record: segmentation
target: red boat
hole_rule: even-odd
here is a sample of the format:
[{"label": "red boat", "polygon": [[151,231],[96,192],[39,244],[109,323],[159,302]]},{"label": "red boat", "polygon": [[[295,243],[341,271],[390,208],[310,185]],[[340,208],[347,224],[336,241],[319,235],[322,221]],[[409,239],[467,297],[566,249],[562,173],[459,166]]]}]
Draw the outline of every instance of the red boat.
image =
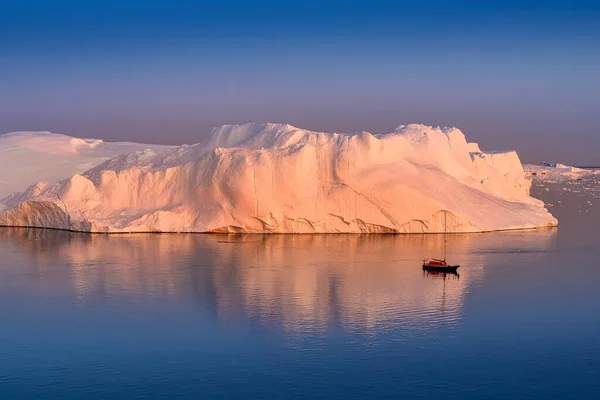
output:
[{"label": "red boat", "polygon": [[446,235],[446,229],[447,211],[444,211],[444,238],[443,259],[428,258],[423,259],[423,263],[422,267],[424,270],[433,271],[443,272],[456,273],[458,268],[461,266],[457,265],[449,265],[446,261],[446,246],[447,242]]},{"label": "red boat", "polygon": [[458,265],[448,265],[446,261],[444,260],[429,258],[431,259],[424,259],[422,268],[425,270],[433,271],[446,272],[455,273],[460,266]]}]

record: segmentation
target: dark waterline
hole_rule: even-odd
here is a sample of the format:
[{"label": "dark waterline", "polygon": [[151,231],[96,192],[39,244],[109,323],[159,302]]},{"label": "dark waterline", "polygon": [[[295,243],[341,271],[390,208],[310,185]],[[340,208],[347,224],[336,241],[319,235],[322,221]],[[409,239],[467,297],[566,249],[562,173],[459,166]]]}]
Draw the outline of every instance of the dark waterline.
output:
[{"label": "dark waterline", "polygon": [[596,196],[593,192],[566,193],[560,184],[540,184],[532,190],[546,201],[560,221],[559,229],[448,236],[448,257],[462,266],[458,277],[424,273],[420,268],[421,257],[439,253],[443,240],[441,235],[229,235],[98,235],[34,229],[0,228],[0,398],[73,399],[269,398],[304,399],[424,398],[428,399],[533,398],[537,399],[596,398],[600,395],[600,301],[598,260],[600,215],[594,207]]}]

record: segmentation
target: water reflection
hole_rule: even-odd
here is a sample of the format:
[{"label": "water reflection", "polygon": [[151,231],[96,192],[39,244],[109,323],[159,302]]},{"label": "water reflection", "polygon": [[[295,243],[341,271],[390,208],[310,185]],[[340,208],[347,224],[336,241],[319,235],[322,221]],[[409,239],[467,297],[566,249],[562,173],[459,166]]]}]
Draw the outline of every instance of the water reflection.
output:
[{"label": "water reflection", "polygon": [[442,279],[454,279],[458,280],[460,278],[460,274],[457,272],[450,272],[432,271],[424,270],[422,274],[428,277]]},{"label": "water reflection", "polygon": [[191,235],[187,234],[135,235],[89,235],[47,230],[12,228],[0,228],[1,276],[11,276],[10,284],[19,289],[42,292],[49,296],[69,296],[81,307],[119,304],[123,307],[173,302],[191,302],[207,312],[220,324],[248,323],[281,329],[289,335],[318,334],[337,329],[371,334],[400,326],[413,330],[430,329],[443,326],[450,327],[459,322],[469,288],[483,283],[486,266],[499,253],[545,252],[552,249],[557,230],[546,230],[468,235],[449,235],[448,240],[448,255],[451,261],[462,265],[460,275],[441,275],[422,272],[421,257],[437,255],[443,245],[442,235]]}]

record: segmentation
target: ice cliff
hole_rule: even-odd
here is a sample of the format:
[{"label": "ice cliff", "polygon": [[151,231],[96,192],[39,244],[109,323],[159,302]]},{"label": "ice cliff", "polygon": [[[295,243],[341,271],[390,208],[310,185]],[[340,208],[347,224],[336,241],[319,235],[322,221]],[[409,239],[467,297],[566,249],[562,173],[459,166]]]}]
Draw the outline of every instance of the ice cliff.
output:
[{"label": "ice cliff", "polygon": [[[0,225],[46,227],[95,232],[213,232],[318,233],[441,232],[444,228],[444,210],[447,214],[448,232],[470,232],[529,228],[556,225],[557,221],[544,207],[543,203],[529,196],[530,182],[524,178],[523,168],[516,152],[482,152],[475,143],[467,143],[462,132],[455,128],[437,128],[421,125],[399,126],[393,133],[373,135],[367,132],[348,134],[313,132],[288,125],[270,124],[246,124],[216,128],[205,141],[191,146],[166,147],[125,144],[112,149],[119,154],[85,171],[76,171],[67,179],[56,182],[36,182],[24,191],[1,200],[5,206],[0,215]],[[15,169],[36,161],[22,158]]]}]

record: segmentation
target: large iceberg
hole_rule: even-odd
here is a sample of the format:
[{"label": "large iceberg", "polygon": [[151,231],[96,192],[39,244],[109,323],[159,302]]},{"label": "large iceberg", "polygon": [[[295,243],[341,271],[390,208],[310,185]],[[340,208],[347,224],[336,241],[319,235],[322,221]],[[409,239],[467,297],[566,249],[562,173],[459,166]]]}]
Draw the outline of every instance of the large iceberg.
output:
[{"label": "large iceberg", "polygon": [[[2,200],[4,211],[0,213],[0,225],[56,228],[92,232],[229,232],[252,233],[428,233],[443,232],[446,219],[448,232],[477,232],[554,226],[558,222],[544,207],[544,203],[529,196],[530,182],[525,179],[523,168],[516,152],[482,152],[476,143],[468,143],[460,129],[416,125],[400,126],[392,133],[375,135],[367,132],[347,134],[315,132],[281,124],[228,125],[217,128],[202,143],[172,147],[125,144],[115,157],[103,160],[85,172],[75,171],[69,178],[56,182],[33,182],[24,192],[11,195]],[[36,161],[24,158],[14,165],[15,170]]]}]

